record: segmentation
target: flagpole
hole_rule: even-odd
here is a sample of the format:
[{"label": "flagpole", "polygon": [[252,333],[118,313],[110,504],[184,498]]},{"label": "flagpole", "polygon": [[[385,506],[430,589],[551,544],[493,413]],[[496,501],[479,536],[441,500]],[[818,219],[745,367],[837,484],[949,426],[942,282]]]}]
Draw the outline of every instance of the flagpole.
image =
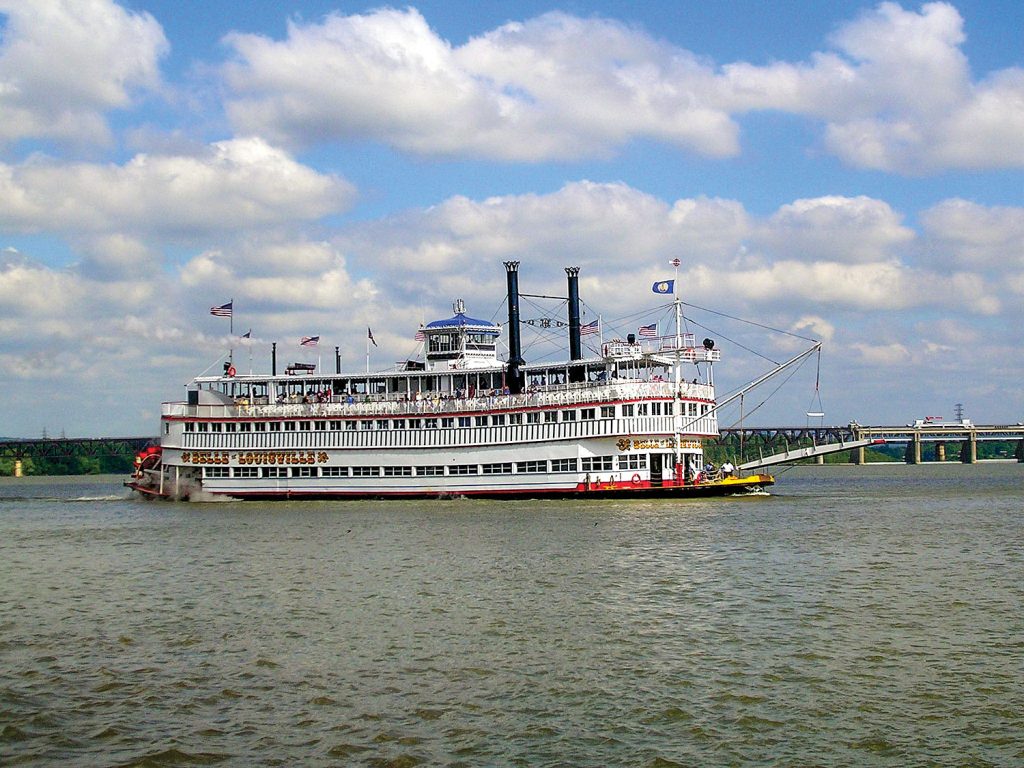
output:
[{"label": "flagpole", "polygon": [[368,328],[366,340],[366,372],[368,375],[370,366],[369,359],[370,361],[370,332]]},{"label": "flagpole", "polygon": [[231,340],[229,350],[229,362],[233,364],[233,341],[234,337],[233,332],[233,298],[231,298],[229,302],[231,309],[229,316],[229,333]]},{"label": "flagpole", "polygon": [[674,258],[670,263],[674,268],[674,280],[673,284],[674,292],[675,318],[675,346],[676,350],[673,380],[674,400],[673,417],[674,447],[674,479],[677,484],[683,484],[685,477],[685,469],[682,462],[681,440],[682,420],[681,361],[681,319],[682,315],[678,274],[679,267],[681,263],[680,259]]}]

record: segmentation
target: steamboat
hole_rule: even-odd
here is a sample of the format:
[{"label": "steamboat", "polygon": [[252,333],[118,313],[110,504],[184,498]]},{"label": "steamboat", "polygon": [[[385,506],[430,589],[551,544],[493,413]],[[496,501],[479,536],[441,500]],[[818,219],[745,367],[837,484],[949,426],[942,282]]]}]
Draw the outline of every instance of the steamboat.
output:
[{"label": "steamboat", "polygon": [[[336,373],[326,376],[313,365],[293,364],[278,374],[275,351],[270,375],[240,374],[226,361],[222,375],[195,377],[184,401],[163,403],[159,443],[137,456],[135,473],[125,484],[147,498],[194,499],[225,497],[244,499],[480,497],[697,497],[762,491],[775,482],[771,474],[723,475],[706,472],[702,441],[719,436],[714,370],[722,355],[710,338],[697,345],[694,335],[682,331],[682,304],[671,280],[653,286],[654,293],[674,293],[675,332],[667,336],[628,334],[625,339],[600,340],[597,354],[583,355],[578,267],[567,267],[568,359],[557,363],[527,363],[522,356],[518,262],[506,262],[508,359],[498,359],[500,325],[468,316],[462,301],[455,302],[453,316],[422,326],[423,356],[382,372],[342,375],[339,357]],[[779,366],[750,387],[809,354],[810,350]]]}]

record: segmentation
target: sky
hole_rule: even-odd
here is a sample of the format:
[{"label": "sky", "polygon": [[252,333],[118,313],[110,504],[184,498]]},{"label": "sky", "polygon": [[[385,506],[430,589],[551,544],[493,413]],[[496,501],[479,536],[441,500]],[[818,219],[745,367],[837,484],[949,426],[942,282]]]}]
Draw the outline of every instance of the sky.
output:
[{"label": "sky", "polygon": [[[771,398],[747,400],[746,424],[802,425],[820,410],[825,424],[900,424],[927,416],[954,417],[956,404],[978,424],[1024,422],[1024,4],[986,0],[929,3],[736,0],[728,3],[450,0],[402,6],[316,1],[0,0],[0,436],[141,436],[156,433],[161,402],[181,399],[192,376],[217,371],[231,348],[239,370],[269,371],[272,341],[280,362],[318,362],[332,372],[337,345],[346,371],[366,370],[366,327],[373,328],[372,370],[415,355],[418,324],[450,316],[457,297],[473,317],[504,320],[504,260],[519,260],[521,291],[564,297],[566,265],[580,266],[584,322],[600,317],[606,338],[654,321],[667,333],[670,315],[651,283],[674,276],[669,260],[680,258],[679,285],[691,331],[715,338],[724,358],[715,370],[720,392],[729,391],[807,345],[797,336],[822,340],[824,351]],[[564,359],[549,335],[527,339],[527,359]],[[565,317],[558,300],[529,299],[522,318]],[[211,316],[209,309],[233,299],[234,320]],[[320,348],[299,347],[300,337],[319,335]]]}]

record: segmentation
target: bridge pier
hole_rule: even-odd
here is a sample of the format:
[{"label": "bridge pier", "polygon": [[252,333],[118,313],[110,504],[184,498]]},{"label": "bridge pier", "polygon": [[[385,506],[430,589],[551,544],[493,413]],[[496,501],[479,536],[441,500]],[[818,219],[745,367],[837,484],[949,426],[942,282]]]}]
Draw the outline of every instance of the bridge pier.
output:
[{"label": "bridge pier", "polygon": [[920,433],[915,433],[910,441],[908,441],[905,456],[905,463],[913,465],[921,464],[922,460],[921,453],[921,447],[922,443]]},{"label": "bridge pier", "polygon": [[940,463],[946,461],[946,449],[945,442],[941,441],[937,441],[935,445],[935,461]]},{"label": "bridge pier", "polygon": [[850,462],[855,465],[864,465],[866,460],[864,447],[863,446],[850,451]]},{"label": "bridge pier", "polygon": [[962,445],[960,459],[962,463],[969,464],[973,464],[977,463],[977,438],[975,433],[971,432],[969,435],[968,440],[964,441]]},{"label": "bridge pier", "polygon": [[23,477],[23,466],[21,458],[16,458],[14,462],[13,471],[13,476],[17,478]]},{"label": "bridge pier", "polygon": [[1018,463],[1024,463],[1024,440],[1022,440],[1017,443],[1017,448],[1015,453]]}]

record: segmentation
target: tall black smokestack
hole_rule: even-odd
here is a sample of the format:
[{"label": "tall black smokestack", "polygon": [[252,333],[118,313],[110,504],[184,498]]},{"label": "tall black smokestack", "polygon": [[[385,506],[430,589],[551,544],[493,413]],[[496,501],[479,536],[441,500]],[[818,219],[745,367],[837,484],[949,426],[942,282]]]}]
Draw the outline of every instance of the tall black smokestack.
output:
[{"label": "tall black smokestack", "polygon": [[276,377],[277,361],[276,346],[277,346],[275,341],[272,345],[272,375]]},{"label": "tall black smokestack", "polygon": [[523,376],[520,369],[525,363],[522,357],[521,348],[519,309],[518,274],[519,261],[514,261],[504,262],[507,273],[509,353],[507,364],[506,384],[512,394],[520,394],[523,389]]},{"label": "tall black smokestack", "polygon": [[581,267],[565,267],[568,283],[568,306],[569,344],[570,360],[578,360],[582,358],[581,326],[578,275]]},{"label": "tall black smokestack", "polygon": [[336,345],[335,349],[336,361],[336,374],[341,374],[341,360],[340,347]]}]

